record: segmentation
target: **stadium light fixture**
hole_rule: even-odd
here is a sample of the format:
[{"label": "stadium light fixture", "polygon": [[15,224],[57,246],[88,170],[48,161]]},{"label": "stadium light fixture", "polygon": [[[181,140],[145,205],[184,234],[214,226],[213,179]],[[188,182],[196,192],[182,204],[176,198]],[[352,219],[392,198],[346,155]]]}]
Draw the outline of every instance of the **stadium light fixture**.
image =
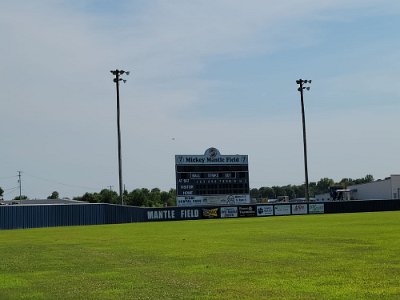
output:
[{"label": "stadium light fixture", "polygon": [[126,80],[119,77],[125,73],[125,74],[129,75],[129,71],[120,70],[116,69],[117,70],[113,70],[109,71],[116,77],[112,81],[116,83],[117,101],[117,122],[118,146],[118,150],[119,182],[119,191],[121,203],[123,205],[124,205],[123,192],[122,169],[122,165],[121,144],[121,138],[120,117],[120,112],[119,91],[119,81],[123,81],[125,84]]},{"label": "stadium light fixture", "polygon": [[310,86],[305,86],[303,85],[308,83],[311,84],[311,80],[306,80],[298,79],[300,80],[296,80],[296,82],[299,86],[298,91],[300,92],[301,98],[302,119],[303,137],[304,157],[305,178],[305,198],[308,203],[310,199],[309,194],[309,188],[308,173],[307,152],[306,133],[305,114],[304,107],[303,90],[310,90]]}]

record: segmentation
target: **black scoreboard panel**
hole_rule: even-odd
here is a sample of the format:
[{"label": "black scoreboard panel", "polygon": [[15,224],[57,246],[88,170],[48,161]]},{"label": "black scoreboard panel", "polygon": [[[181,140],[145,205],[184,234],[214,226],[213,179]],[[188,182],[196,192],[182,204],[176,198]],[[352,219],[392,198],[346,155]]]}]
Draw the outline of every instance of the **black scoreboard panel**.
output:
[{"label": "black scoreboard panel", "polygon": [[249,184],[248,165],[242,165],[238,164],[232,165],[225,165],[176,165],[176,176],[177,196],[215,195],[224,195],[249,194]]}]

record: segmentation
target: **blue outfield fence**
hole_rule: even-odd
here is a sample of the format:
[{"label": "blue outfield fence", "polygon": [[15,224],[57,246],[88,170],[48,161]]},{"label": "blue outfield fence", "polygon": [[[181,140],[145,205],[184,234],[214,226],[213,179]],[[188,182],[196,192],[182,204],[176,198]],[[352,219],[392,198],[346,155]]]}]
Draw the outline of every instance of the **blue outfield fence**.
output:
[{"label": "blue outfield fence", "polygon": [[144,222],[144,212],[142,208],[107,204],[84,204],[74,205],[14,205],[0,206],[0,229],[16,229],[46,227],[65,226],[90,225],[111,224],[137,222]]},{"label": "blue outfield fence", "polygon": [[106,204],[90,204],[48,205],[8,205],[0,206],[0,229],[17,229],[47,227],[64,226],[92,225],[160,221],[189,220],[225,218],[262,217],[275,216],[317,214],[346,213],[400,210],[400,200],[368,200],[363,201],[324,202],[312,203],[279,203],[269,204],[237,205],[217,207],[177,207],[155,208],[146,208]]}]

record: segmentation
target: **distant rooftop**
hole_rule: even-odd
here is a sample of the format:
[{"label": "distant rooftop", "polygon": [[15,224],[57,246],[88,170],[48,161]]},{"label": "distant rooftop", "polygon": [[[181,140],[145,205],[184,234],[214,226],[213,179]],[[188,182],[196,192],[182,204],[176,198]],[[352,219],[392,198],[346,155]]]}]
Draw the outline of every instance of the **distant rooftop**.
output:
[{"label": "distant rooftop", "polygon": [[64,199],[37,199],[33,200],[0,200],[0,205],[64,205],[75,204],[73,205],[80,204],[87,204],[87,202],[80,201],[76,200]]}]

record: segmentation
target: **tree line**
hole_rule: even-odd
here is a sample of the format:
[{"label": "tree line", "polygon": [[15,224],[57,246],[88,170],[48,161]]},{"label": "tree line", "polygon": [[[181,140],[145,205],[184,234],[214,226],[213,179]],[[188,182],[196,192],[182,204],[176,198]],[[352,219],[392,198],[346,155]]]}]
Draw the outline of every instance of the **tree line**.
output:
[{"label": "tree line", "polygon": [[[150,190],[146,188],[142,188],[140,189],[136,189],[130,192],[125,190],[123,194],[124,204],[134,206],[154,207],[171,206],[176,206],[176,194],[175,189],[170,189],[167,193],[166,191],[162,191],[158,188],[154,188]],[[104,189],[97,193],[86,193],[82,196],[78,197],[74,197],[73,199],[87,202],[92,203],[102,203],[121,204],[121,200],[117,192],[108,189]]]},{"label": "tree line", "polygon": [[[298,198],[305,198],[305,184],[300,185],[293,185],[277,186],[267,187],[253,188],[250,190],[250,194],[251,198],[261,199],[259,198],[275,199],[279,196],[287,196],[291,199]],[[309,182],[309,191],[310,197],[320,194],[329,193],[329,188],[333,186],[337,186],[343,188],[347,188],[348,186],[367,183],[374,181],[373,175],[368,174],[365,177],[357,179],[348,178],[344,178],[337,182],[332,179],[328,178],[323,178],[316,182]]]},{"label": "tree line", "polygon": [[[150,207],[176,206],[176,189],[171,189],[168,191],[162,191],[158,188],[154,188],[150,190],[146,188],[139,188],[129,192],[124,190],[124,202],[126,205]],[[251,198],[260,199],[264,198],[271,199],[275,199],[279,196],[287,196],[291,199],[305,197],[305,184],[300,185],[292,185],[252,188],[250,191]],[[310,198],[318,194],[328,193],[331,186],[339,186],[343,188],[353,185],[367,183],[374,181],[373,176],[369,174],[364,177],[358,179],[344,178],[337,182],[329,178],[323,178],[316,182],[310,182],[309,186]],[[75,197],[72,199],[93,203],[100,203],[121,204],[121,201],[118,193],[109,189],[104,189],[99,192],[90,193],[88,192],[81,196]],[[46,199],[59,199],[59,193],[55,191]],[[12,200],[19,200],[28,199],[28,196],[16,197]],[[0,186],[0,199],[3,195],[4,191]]]}]

